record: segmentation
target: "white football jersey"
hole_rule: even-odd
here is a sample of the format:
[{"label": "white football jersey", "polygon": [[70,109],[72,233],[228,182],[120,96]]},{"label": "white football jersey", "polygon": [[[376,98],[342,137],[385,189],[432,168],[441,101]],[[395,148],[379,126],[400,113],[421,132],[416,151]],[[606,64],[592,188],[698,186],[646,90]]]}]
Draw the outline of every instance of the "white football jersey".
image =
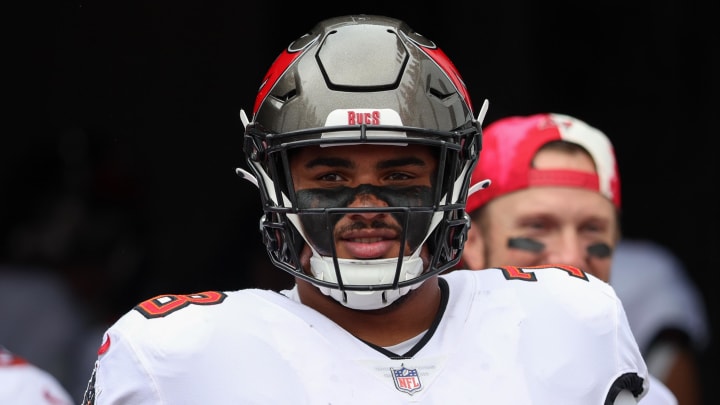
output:
[{"label": "white football jersey", "polygon": [[460,404],[481,403],[497,405],[546,404],[559,405],[604,404],[609,393],[625,388],[645,396],[648,388],[648,372],[631,332],[621,303],[610,285],[571,267],[529,268],[506,268],[481,271],[458,270],[442,276],[443,305],[435,324],[409,352],[396,354],[364,343],[316,311],[277,292],[253,289],[225,292],[210,291],[196,294],[159,296],[139,304],[110,327],[103,340],[84,402],[97,405],[188,404]]},{"label": "white football jersey", "polygon": [[22,358],[15,355],[0,345],[0,405],[71,405],[75,403],[69,394],[54,376]]},{"label": "white football jersey", "polygon": [[663,246],[649,240],[623,239],[614,250],[610,282],[623,302],[626,313],[637,342],[643,352],[649,349],[654,338],[665,329],[672,328],[680,330],[687,334],[694,348],[701,352],[706,349],[710,338],[709,323],[702,295],[698,287],[690,278],[684,265],[674,253]]}]

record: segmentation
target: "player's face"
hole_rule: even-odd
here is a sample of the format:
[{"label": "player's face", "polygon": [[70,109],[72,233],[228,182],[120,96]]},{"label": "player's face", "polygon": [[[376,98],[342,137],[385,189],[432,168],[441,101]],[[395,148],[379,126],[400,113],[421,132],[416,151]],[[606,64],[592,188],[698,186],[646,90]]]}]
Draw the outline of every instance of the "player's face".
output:
[{"label": "player's face", "polygon": [[[594,254],[591,247],[600,245],[615,246],[615,239],[617,230],[614,207],[610,201],[598,193],[586,189],[555,187],[534,187],[506,195],[489,203],[487,210],[489,221],[488,232],[485,236],[488,262],[488,267],[510,264],[520,266],[529,266],[543,264],[566,264],[576,266],[606,281],[608,280],[611,262],[610,256],[605,256]],[[536,250],[519,242],[512,242],[527,239],[541,243]]]},{"label": "player's face", "polygon": [[[609,280],[611,261],[610,252],[615,245],[619,234],[617,215],[614,205],[600,193],[582,188],[564,187],[532,187],[502,196],[488,203],[484,216],[485,225],[483,233],[486,267],[494,267],[504,265],[529,266],[544,264],[564,264],[576,266],[605,281]],[[570,155],[556,151],[544,151],[535,158],[535,168],[571,168],[576,170],[595,171],[592,160],[587,155]]]},{"label": "player's face", "polygon": [[[433,185],[437,171],[437,160],[431,148],[418,145],[399,146],[377,145],[352,145],[354,146],[306,147],[293,153],[290,164],[299,207],[317,209],[317,214],[301,214],[300,218],[304,229],[316,250],[322,255],[331,256],[334,248],[338,258],[365,260],[391,258],[409,254],[421,244],[429,227],[430,212],[408,213],[406,209],[393,211],[387,207],[424,207],[433,205]],[[369,208],[363,212],[328,214],[326,208]],[[372,207],[386,209],[385,211],[372,211]],[[405,243],[401,242],[405,231]]]}]

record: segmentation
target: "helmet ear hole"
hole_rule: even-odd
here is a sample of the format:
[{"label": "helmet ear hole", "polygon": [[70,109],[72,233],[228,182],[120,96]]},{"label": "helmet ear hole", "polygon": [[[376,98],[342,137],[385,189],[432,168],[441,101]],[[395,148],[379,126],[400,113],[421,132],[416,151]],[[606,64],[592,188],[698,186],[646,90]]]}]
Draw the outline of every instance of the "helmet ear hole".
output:
[{"label": "helmet ear hole", "polygon": [[[460,260],[463,247],[466,240],[470,222],[469,217],[463,212],[458,215],[457,213],[447,212],[445,222],[446,226],[439,226],[428,239],[428,246],[432,254],[432,265],[443,271],[454,267]],[[451,220],[446,218],[453,217],[458,219]]]},{"label": "helmet ear hole", "polygon": [[243,150],[247,158],[252,161],[257,162],[263,162],[267,157],[264,149],[258,137],[251,136],[247,136],[248,132],[253,131],[253,126],[251,123],[246,129],[246,136],[244,136]]},{"label": "helmet ear hole", "polygon": [[462,227],[456,227],[451,229],[451,241],[450,245],[451,249],[456,250],[454,251],[459,251],[463,248],[464,244],[467,239],[468,227],[464,226]]},{"label": "helmet ear hole", "polygon": [[300,253],[304,247],[304,240],[291,224],[285,214],[279,213],[269,213],[261,217],[260,224],[260,231],[262,239],[270,258],[274,265],[293,274],[303,272],[302,265],[300,258]]},{"label": "helmet ear hole", "polygon": [[277,232],[274,228],[265,226],[264,215],[260,222],[260,230],[262,237],[262,241],[263,243],[269,251],[278,251],[280,248],[280,241]]}]

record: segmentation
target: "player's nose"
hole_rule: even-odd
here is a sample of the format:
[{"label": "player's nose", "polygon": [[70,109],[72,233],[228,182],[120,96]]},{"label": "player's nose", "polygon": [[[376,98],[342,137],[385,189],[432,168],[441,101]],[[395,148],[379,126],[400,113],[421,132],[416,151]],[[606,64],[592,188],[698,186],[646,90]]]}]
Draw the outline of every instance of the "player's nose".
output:
[{"label": "player's nose", "polygon": [[[376,194],[364,192],[356,195],[349,205],[350,208],[374,208],[376,207],[381,208],[389,206],[387,202],[381,199]],[[383,212],[374,212],[370,210],[366,212],[357,212],[352,214],[353,217],[362,218],[368,220],[374,220],[387,214]]]},{"label": "player's nose", "polygon": [[587,270],[589,266],[586,248],[583,244],[576,232],[563,232],[561,236],[554,241],[553,246],[548,247],[548,258],[551,263],[554,263],[574,266],[584,270]]}]

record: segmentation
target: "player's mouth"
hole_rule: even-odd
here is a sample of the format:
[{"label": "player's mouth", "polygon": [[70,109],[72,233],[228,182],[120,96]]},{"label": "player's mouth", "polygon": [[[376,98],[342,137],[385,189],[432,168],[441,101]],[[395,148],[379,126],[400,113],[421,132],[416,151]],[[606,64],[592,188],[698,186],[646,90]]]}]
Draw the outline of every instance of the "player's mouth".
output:
[{"label": "player's mouth", "polygon": [[364,230],[354,231],[344,234],[340,240],[339,249],[343,253],[342,257],[346,257],[360,259],[375,259],[393,257],[398,257],[397,233],[388,229],[366,229]]}]

